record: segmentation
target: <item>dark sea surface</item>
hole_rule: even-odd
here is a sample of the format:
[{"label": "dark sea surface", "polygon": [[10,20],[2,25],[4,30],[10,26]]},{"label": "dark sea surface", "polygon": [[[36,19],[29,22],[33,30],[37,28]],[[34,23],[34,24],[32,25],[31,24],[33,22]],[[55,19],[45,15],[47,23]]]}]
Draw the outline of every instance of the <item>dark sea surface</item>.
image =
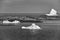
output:
[{"label": "dark sea surface", "polygon": [[22,26],[29,26],[33,23],[21,23],[21,24],[14,26],[5,26],[7,25],[3,26],[0,26],[0,40],[60,40],[60,25],[57,25],[57,22],[56,24],[50,23],[35,23],[38,25],[43,29],[41,30],[37,30],[34,32],[32,32],[33,30],[32,31],[28,29],[21,29]]}]

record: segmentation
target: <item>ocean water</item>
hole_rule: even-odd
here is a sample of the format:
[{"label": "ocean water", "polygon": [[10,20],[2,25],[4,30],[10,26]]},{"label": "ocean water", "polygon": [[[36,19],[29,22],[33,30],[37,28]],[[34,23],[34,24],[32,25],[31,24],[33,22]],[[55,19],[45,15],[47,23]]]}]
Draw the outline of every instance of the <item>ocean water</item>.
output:
[{"label": "ocean water", "polygon": [[[48,40],[46,39],[51,40],[55,39],[53,40],[58,39],[56,38],[60,36],[58,35],[60,32],[59,33],[60,30],[55,29],[57,28],[57,26],[51,25],[47,26],[48,27],[44,26],[43,29],[44,30],[38,30],[40,31],[36,32],[35,33],[29,30],[25,30],[20,28],[22,26],[0,26],[0,37],[1,35],[0,40],[35,40],[33,39],[38,40]],[[26,24],[25,23],[25,25],[26,25]],[[28,25],[28,24],[27,23],[27,25]],[[50,28],[50,26],[51,26],[51,27]]]},{"label": "ocean water", "polygon": [[[36,31],[35,32],[32,32],[33,30],[25,30],[25,29],[21,29],[22,26],[26,26],[27,27],[27,26],[30,26],[32,23],[21,23],[19,25],[16,25],[16,26],[10,26],[9,24],[8,26],[5,25],[5,26],[0,26],[0,40],[47,40],[48,39],[48,40],[60,40],[59,36],[60,37],[60,25],[57,25],[57,23],[55,25],[53,23],[50,23],[50,22],[47,23],[46,21],[45,23],[36,23],[36,25],[37,25],[42,28],[42,30]],[[53,22],[52,20],[51,22]],[[56,22],[57,22],[57,21]]]}]

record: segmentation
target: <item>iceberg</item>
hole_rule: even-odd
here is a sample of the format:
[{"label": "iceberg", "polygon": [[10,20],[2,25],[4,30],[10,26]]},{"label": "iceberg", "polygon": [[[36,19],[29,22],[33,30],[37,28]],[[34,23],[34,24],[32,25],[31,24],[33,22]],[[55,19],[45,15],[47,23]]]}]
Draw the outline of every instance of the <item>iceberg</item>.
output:
[{"label": "iceberg", "polygon": [[9,20],[5,20],[4,19],[3,24],[13,24],[11,23],[15,24],[20,23],[20,22],[16,20],[12,22],[8,21]]},{"label": "iceberg", "polygon": [[49,14],[45,14],[48,16],[57,16],[57,11],[53,9],[52,8]]},{"label": "iceberg", "polygon": [[5,20],[4,19],[3,24],[10,23],[12,23],[7,20]]},{"label": "iceberg", "polygon": [[34,23],[32,23],[32,25],[27,27],[23,26],[22,25],[22,29],[29,29],[29,31],[30,31],[32,35],[34,35],[38,33],[39,33],[40,29],[41,30],[43,29]]},{"label": "iceberg", "polygon": [[16,20],[11,23],[20,23],[20,22]]},{"label": "iceberg", "polygon": [[22,29],[41,29],[39,26],[34,23],[32,23],[32,25],[27,27],[23,26],[22,25]]}]

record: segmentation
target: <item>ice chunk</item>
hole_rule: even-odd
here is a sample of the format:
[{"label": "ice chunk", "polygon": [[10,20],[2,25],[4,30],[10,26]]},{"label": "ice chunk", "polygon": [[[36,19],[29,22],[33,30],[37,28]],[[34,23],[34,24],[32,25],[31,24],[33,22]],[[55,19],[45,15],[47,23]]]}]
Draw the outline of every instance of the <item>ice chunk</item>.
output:
[{"label": "ice chunk", "polygon": [[14,23],[20,23],[20,22],[16,20],[12,22],[10,22],[7,20],[6,20],[2,22],[4,23],[3,24]]},{"label": "ice chunk", "polygon": [[20,22],[16,20],[11,23],[20,23]]},{"label": "ice chunk", "polygon": [[52,8],[49,14],[45,14],[48,16],[57,16],[57,11],[53,9]]},{"label": "ice chunk", "polygon": [[5,20],[3,21],[4,25],[6,23],[12,23],[7,20]]},{"label": "ice chunk", "polygon": [[23,26],[22,25],[22,29],[41,29],[39,26],[34,23],[32,23],[32,25],[27,27]]}]

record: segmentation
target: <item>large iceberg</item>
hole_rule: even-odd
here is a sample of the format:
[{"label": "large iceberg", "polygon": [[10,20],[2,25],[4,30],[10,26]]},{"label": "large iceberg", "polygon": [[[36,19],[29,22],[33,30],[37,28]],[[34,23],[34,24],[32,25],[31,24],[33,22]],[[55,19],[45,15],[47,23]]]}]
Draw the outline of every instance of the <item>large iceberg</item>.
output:
[{"label": "large iceberg", "polygon": [[48,16],[57,16],[57,11],[53,9],[52,8],[49,14],[45,14]]}]

